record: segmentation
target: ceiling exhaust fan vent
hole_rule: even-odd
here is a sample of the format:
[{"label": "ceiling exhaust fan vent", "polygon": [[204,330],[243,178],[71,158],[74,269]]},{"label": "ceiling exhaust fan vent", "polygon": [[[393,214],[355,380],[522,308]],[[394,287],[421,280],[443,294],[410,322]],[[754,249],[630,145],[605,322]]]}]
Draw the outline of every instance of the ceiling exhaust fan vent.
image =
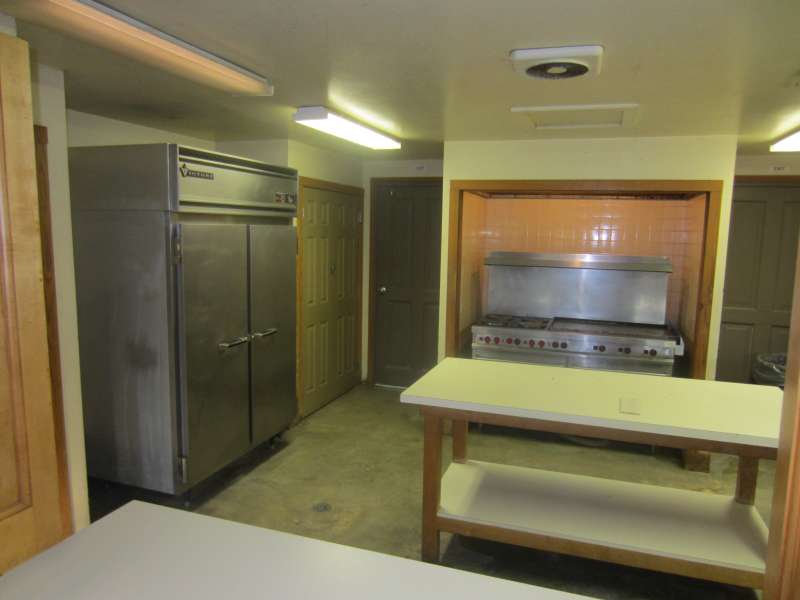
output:
[{"label": "ceiling exhaust fan vent", "polygon": [[576,77],[586,74],[589,69],[586,65],[575,62],[570,62],[561,61],[557,62],[549,62],[537,64],[526,69],[526,74],[532,77],[544,79],[564,79]]},{"label": "ceiling exhaust fan vent", "polygon": [[523,76],[542,79],[569,79],[588,74],[597,75],[600,71],[603,47],[599,45],[576,46],[547,48],[516,49],[511,51],[510,56],[514,69]]}]

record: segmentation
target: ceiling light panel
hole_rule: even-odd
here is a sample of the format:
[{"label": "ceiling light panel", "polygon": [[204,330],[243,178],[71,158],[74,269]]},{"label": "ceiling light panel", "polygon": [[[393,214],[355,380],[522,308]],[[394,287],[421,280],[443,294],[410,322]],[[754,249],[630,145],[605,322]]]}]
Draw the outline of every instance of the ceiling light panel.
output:
[{"label": "ceiling light panel", "polygon": [[799,131],[778,141],[770,146],[770,152],[800,152],[800,131]]},{"label": "ceiling light panel", "polygon": [[397,141],[385,135],[346,118],[336,114],[321,106],[299,107],[294,116],[295,122],[372,149],[399,149],[402,145]]},{"label": "ceiling light panel", "polygon": [[60,31],[65,34],[191,80],[236,94],[271,96],[274,88],[266,78],[192,45],[100,3],[89,0],[38,0],[34,2],[26,1],[13,3],[10,10],[17,18]]}]

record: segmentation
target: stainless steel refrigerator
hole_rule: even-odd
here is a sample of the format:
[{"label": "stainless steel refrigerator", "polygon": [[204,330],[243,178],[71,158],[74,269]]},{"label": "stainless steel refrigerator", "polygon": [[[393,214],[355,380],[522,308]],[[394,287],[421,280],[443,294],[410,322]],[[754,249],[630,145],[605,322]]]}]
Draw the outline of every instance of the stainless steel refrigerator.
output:
[{"label": "stainless steel refrigerator", "polygon": [[178,495],[287,428],[296,414],[295,374],[296,210],[298,179],[294,170],[266,165],[255,161],[171,144],[70,149],[70,175],[79,325],[80,353],[88,468],[90,476]]}]

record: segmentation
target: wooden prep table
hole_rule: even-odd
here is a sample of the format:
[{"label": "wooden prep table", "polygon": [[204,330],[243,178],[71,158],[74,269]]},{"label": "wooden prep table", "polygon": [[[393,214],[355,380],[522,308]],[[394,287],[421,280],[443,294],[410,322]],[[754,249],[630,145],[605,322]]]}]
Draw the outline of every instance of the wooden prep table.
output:
[{"label": "wooden prep table", "polygon": [[0,599],[9,600],[173,600],[186,598],[205,600],[277,598],[284,600],[304,599],[389,600],[460,598],[526,600],[580,600],[585,597],[498,579],[363,550],[134,501],[8,573],[0,577]]},{"label": "wooden prep table", "polygon": [[[401,402],[419,405],[424,421],[423,513],[422,558],[430,562],[439,561],[439,534],[443,531],[649,569],[756,588],[763,587],[768,529],[754,506],[759,458],[776,458],[782,394],[778,388],[733,383],[465,359],[447,358],[401,394]],[[467,426],[472,422],[669,447],[698,449],[740,456],[735,497],[473,461],[466,458]],[[442,476],[442,420],[453,422],[453,461]]]}]

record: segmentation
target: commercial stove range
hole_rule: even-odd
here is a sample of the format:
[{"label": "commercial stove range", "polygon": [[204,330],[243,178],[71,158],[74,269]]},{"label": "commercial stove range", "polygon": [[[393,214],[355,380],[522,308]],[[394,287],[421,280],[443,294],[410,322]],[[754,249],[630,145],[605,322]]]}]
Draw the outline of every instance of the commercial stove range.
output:
[{"label": "commercial stove range", "polygon": [[675,356],[682,356],[684,349],[680,335],[667,326],[634,324],[566,318],[543,318],[488,314],[472,327],[472,354],[474,358],[511,361],[561,366],[648,373],[668,376],[673,374]]},{"label": "commercial stove range", "polygon": [[672,376],[676,357],[684,354],[684,346],[680,334],[666,322],[667,283],[671,265],[665,257],[631,257],[583,254],[537,254],[496,252],[489,255],[485,262],[488,279],[488,313],[472,327],[472,358],[643,373]]}]

